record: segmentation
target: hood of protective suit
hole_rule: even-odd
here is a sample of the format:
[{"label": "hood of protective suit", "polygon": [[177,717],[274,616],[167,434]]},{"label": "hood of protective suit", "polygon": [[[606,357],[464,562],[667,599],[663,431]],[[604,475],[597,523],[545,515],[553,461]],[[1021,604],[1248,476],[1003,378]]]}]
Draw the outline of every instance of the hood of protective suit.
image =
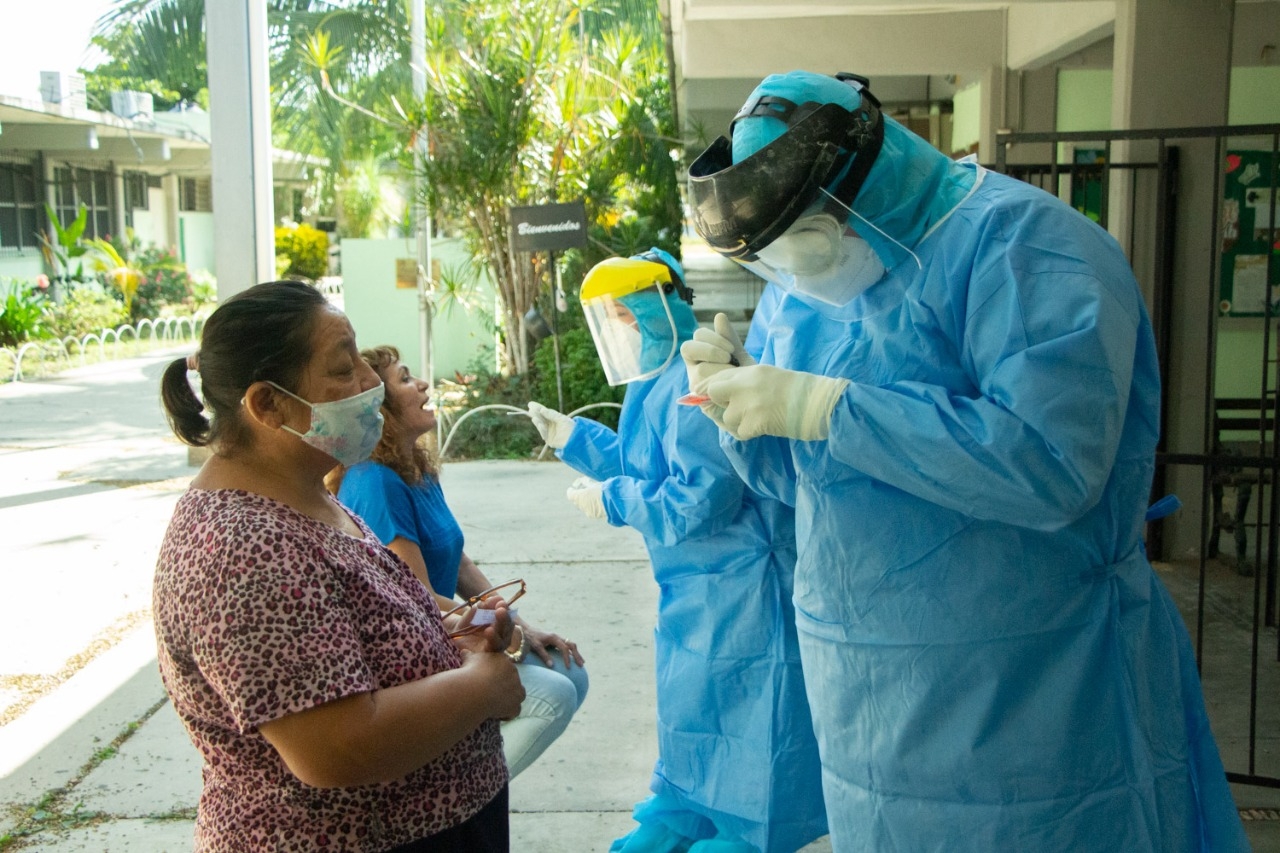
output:
[{"label": "hood of protective suit", "polygon": [[[662,296],[655,289],[649,289],[624,296],[618,299],[636,318],[641,339],[640,369],[646,373],[662,367],[685,340],[691,339],[697,328],[697,321],[690,305],[673,293]],[[670,309],[670,320],[666,310]],[[662,305],[665,298],[666,308]]]},{"label": "hood of protective suit", "polygon": [[[907,257],[893,240],[913,250],[923,237],[965,198],[976,182],[977,166],[955,162],[888,116],[884,116],[884,141],[877,158],[851,206],[853,210],[887,234],[892,241],[851,216],[848,224],[870,244],[888,269]],[[803,71],[768,76],[753,91],[748,102],[766,94],[795,102],[836,103],[852,111],[861,104],[861,95],[854,87],[831,76]],[[755,153],[788,130],[783,121],[766,116],[751,116],[738,120],[733,127],[732,154],[735,164]],[[834,189],[842,175],[827,189]]]}]

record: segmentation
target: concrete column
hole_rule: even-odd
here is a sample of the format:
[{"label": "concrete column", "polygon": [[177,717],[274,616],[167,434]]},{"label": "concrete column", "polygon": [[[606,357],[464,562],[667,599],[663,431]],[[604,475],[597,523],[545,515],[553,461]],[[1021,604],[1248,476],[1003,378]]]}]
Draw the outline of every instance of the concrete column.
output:
[{"label": "concrete column", "polygon": [[274,279],[274,215],[273,211],[266,0],[211,0],[206,17],[211,136],[214,248],[218,294],[220,301],[259,282]]},{"label": "concrete column", "polygon": [[994,163],[996,158],[995,143],[997,130],[1007,127],[1007,112],[1005,108],[1006,89],[1005,82],[1006,69],[1002,66],[991,66],[984,72],[980,89],[980,128],[978,158],[980,163]]},{"label": "concrete column", "polygon": [[[1010,72],[1006,95],[1010,128],[1018,132],[1051,132],[1056,130],[1057,84],[1057,66],[1050,65],[1032,70]],[[1013,147],[1009,153],[1009,163],[1050,163],[1054,157],[1054,147],[1052,143],[1024,143]]]},{"label": "concrete column", "polygon": [[166,245],[174,247],[175,251],[181,252],[180,241],[179,210],[180,203],[178,185],[178,177],[171,173],[162,176],[161,189],[164,198],[165,214],[165,219],[164,223],[166,239]]},{"label": "concrete column", "polygon": [[[1112,118],[1114,129],[1142,129],[1217,126],[1227,124],[1234,0],[1116,0]],[[1205,309],[1211,301],[1211,273],[1217,250],[1209,236],[1216,233],[1211,220],[1218,166],[1213,140],[1174,140],[1181,158],[1177,190],[1177,232],[1173,239],[1174,252],[1168,379],[1164,390],[1168,408],[1167,447],[1172,452],[1200,453],[1204,446],[1205,381],[1212,362],[1205,333]],[[1201,518],[1201,472],[1186,466],[1172,466],[1165,490],[1180,495],[1184,508],[1180,524],[1166,526],[1167,556],[1174,558],[1192,553],[1198,547]],[[1109,227],[1116,236],[1135,234],[1135,239],[1150,239],[1152,228],[1131,229],[1131,220],[1147,221],[1155,212],[1132,208],[1133,193],[1127,181],[1113,179],[1108,199]],[[1154,160],[1155,145],[1134,143],[1113,145],[1113,163]],[[1125,246],[1131,257],[1149,257],[1146,246]],[[1150,280],[1139,269],[1140,280]]]}]

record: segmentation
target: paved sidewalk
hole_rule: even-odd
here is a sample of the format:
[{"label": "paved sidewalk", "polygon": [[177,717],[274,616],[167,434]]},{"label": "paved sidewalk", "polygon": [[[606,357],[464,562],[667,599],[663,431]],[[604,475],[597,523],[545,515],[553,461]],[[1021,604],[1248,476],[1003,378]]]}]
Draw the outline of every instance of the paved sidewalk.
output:
[{"label": "paved sidewalk", "polygon": [[[167,361],[183,351],[80,368],[39,383],[0,384],[0,599],[7,606],[0,624],[0,849],[73,853],[188,851],[200,784],[199,759],[164,695],[156,668],[150,610],[150,586],[156,550],[175,501],[193,474],[186,448],[171,438],[158,402],[158,380]],[[511,785],[512,849],[524,853],[596,853],[632,827],[631,807],[645,795],[655,753],[652,642],[656,591],[638,533],[586,519],[562,497],[574,474],[559,462],[449,462],[443,471],[444,490],[467,535],[467,550],[494,580],[523,576],[530,586],[520,612],[580,643],[591,674],[591,695],[564,736]],[[1280,851],[1280,820],[1246,822],[1255,851]],[[1238,804],[1274,813],[1280,798],[1249,788]],[[823,839],[805,851],[830,851]]]}]

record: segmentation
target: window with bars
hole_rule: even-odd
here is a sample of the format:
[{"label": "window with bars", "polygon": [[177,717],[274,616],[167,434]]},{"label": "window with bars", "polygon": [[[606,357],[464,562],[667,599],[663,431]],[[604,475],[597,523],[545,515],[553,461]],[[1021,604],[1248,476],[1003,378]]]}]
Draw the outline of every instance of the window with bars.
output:
[{"label": "window with bars", "polygon": [[89,211],[84,236],[89,237],[105,237],[110,235],[112,219],[111,210],[113,180],[110,172],[73,167],[62,167],[54,170],[55,210],[61,224],[65,227],[74,221],[82,204]]},{"label": "window with bars", "polygon": [[305,201],[305,191],[300,188],[284,185],[276,185],[273,189],[273,202],[275,215],[278,222],[285,219],[295,222],[302,222],[304,218],[303,213]]},{"label": "window with bars", "polygon": [[28,163],[0,162],[0,250],[21,250],[38,248],[39,212],[40,204],[37,186],[35,165]]},{"label": "window with bars", "polygon": [[179,209],[184,212],[212,212],[211,178],[181,178],[179,186]]},{"label": "window with bars", "polygon": [[126,199],[126,207],[128,211],[149,209],[149,175],[141,172],[126,172],[123,177],[124,188]]}]

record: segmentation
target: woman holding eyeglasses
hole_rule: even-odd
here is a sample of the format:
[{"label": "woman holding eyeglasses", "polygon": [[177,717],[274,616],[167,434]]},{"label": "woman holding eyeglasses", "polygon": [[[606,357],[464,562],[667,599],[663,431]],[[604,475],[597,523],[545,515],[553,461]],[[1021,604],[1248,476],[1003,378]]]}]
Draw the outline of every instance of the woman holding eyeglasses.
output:
[{"label": "woman holding eyeglasses", "polygon": [[[292,281],[256,285],[224,302],[205,323],[198,355],[169,364],[162,382],[162,398],[173,430],[185,443],[214,450],[177,505],[162,546],[153,587],[159,668],[168,694],[205,762],[196,826],[195,851],[414,851],[508,851],[507,773],[498,722],[517,715],[524,691],[507,650],[514,630],[504,600],[492,595],[478,605],[492,614],[484,626],[451,639],[434,600],[404,564],[382,546],[369,528],[332,498],[323,477],[336,463],[353,464],[366,456],[380,437],[383,388],[377,374],[360,358],[349,322],[312,287]],[[188,368],[199,370],[203,402],[188,383]]]},{"label": "woman holding eyeglasses", "polygon": [[[363,360],[378,373],[387,391],[381,408],[386,426],[369,459],[330,477],[330,486],[343,504],[361,516],[385,545],[405,561],[425,587],[435,594],[443,611],[456,606],[455,596],[473,596],[493,585],[464,551],[464,534],[445,500],[439,480],[438,465],[420,440],[436,428],[436,415],[430,403],[428,383],[412,375],[394,346],[380,346],[362,351]],[[504,749],[512,778],[528,767],[565,730],[587,694],[588,680],[577,646],[560,635],[540,630],[514,615],[518,639],[511,652],[522,665],[517,668],[526,693],[519,716],[502,724]]]}]

